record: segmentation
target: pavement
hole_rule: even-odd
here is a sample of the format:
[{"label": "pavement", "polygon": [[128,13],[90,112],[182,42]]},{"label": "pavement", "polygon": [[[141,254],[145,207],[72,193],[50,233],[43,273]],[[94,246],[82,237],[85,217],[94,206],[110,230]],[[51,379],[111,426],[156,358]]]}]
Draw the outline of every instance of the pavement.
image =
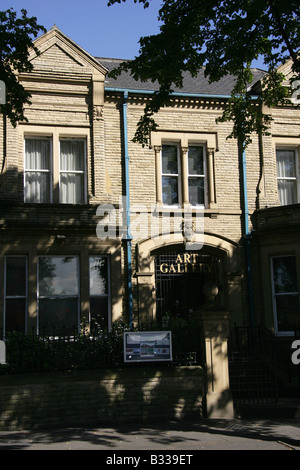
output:
[{"label": "pavement", "polygon": [[[126,463],[130,466],[144,468],[147,463],[152,465],[165,463],[180,464],[192,464],[202,450],[300,450],[300,419],[275,419],[250,420],[238,419],[206,419],[196,422],[175,422],[141,425],[131,425],[111,427],[78,427],[50,430],[44,430],[0,431],[0,451],[11,450],[90,450],[104,451],[100,456],[106,464],[122,464]],[[122,460],[122,455],[142,456],[140,461],[134,460],[126,462]],[[167,454],[172,456],[173,462],[158,461],[159,457],[163,460]]]}]

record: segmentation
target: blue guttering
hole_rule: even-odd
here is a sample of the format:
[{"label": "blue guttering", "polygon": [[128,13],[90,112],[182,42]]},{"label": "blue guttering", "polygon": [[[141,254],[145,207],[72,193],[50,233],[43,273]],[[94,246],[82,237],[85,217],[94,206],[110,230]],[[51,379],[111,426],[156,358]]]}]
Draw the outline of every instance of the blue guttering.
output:
[{"label": "blue guttering", "polygon": [[[204,98],[221,99],[229,99],[233,97],[231,95],[215,94],[195,93],[177,92],[173,92],[169,95],[171,96],[184,97]],[[155,91],[154,90],[132,89],[127,89],[115,87],[105,87],[105,91],[109,91],[123,93],[142,94],[146,94],[150,95],[155,93]],[[258,96],[256,95],[252,95],[252,99],[254,100],[258,98]]]},{"label": "blue guttering", "polygon": [[132,305],[133,307],[132,286],[132,271],[131,248],[131,240],[132,240],[130,228],[130,197],[129,174],[129,163],[128,140],[127,117],[127,106],[128,92],[125,90],[123,90],[124,95],[123,106],[123,122],[124,144],[124,159],[125,181],[125,189],[126,211],[126,228],[127,226],[126,235],[127,261],[127,278],[128,300],[128,310],[129,324],[131,328],[133,323]]},{"label": "blue guttering", "polygon": [[243,187],[243,201],[244,211],[243,209],[244,217],[244,236],[246,244],[246,255],[247,273],[248,291],[248,295],[250,315],[250,324],[254,326],[254,311],[253,298],[252,275],[251,250],[251,231],[249,231],[249,210],[248,205],[247,182],[246,154],[245,146],[242,143],[241,147],[242,155],[242,165]]},{"label": "blue guttering", "polygon": [[[206,94],[178,92],[173,92],[169,95],[172,96],[176,96],[206,98],[212,98],[227,99],[231,98],[231,95],[216,95]],[[105,91],[110,91],[123,93],[142,94],[154,94],[155,92],[154,90],[132,89],[117,88],[111,87],[105,87]]]}]

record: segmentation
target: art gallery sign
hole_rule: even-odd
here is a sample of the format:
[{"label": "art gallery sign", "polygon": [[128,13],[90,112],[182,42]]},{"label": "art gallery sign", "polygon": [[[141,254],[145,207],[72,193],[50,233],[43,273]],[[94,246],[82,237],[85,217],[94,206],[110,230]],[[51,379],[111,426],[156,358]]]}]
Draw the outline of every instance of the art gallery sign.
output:
[{"label": "art gallery sign", "polygon": [[212,273],[213,269],[212,263],[207,262],[203,262],[202,257],[197,253],[179,253],[176,257],[175,262],[163,262],[159,264],[159,269],[162,274],[171,274],[198,273]]}]

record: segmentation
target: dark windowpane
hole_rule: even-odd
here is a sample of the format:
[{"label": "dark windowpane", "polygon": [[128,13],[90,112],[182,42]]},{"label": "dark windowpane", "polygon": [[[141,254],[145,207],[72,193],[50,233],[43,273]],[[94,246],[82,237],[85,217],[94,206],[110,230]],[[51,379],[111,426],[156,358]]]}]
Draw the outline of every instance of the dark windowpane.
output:
[{"label": "dark windowpane", "polygon": [[6,296],[26,296],[26,257],[6,257]]},{"label": "dark windowpane", "polygon": [[204,179],[202,178],[189,178],[189,200],[190,204],[195,205],[203,205],[204,203]]},{"label": "dark windowpane", "polygon": [[53,298],[49,299],[43,298],[45,299],[39,299],[39,330],[40,334],[53,335],[51,334],[74,333],[78,325],[78,298]]},{"label": "dark windowpane", "polygon": [[282,293],[290,293],[298,291],[297,282],[296,264],[296,260],[294,256],[288,256],[284,257],[273,257],[273,266],[274,282],[275,294]]},{"label": "dark windowpane", "polygon": [[163,203],[169,205],[178,204],[179,200],[178,195],[178,182],[177,177],[163,177],[162,180]]},{"label": "dark windowpane", "polygon": [[298,295],[280,295],[276,296],[276,302],[277,318],[278,330],[279,332],[288,331],[294,331],[299,324],[300,320],[300,315]]},{"label": "dark windowpane", "polygon": [[189,175],[204,175],[204,170],[203,151],[203,147],[197,146],[191,147],[189,147],[188,152],[188,165]]},{"label": "dark windowpane", "polygon": [[6,299],[6,332],[11,331],[25,332],[25,322],[26,302],[26,298],[22,299],[16,298],[18,299]]},{"label": "dark windowpane", "polygon": [[178,174],[178,161],[177,146],[171,145],[163,145],[162,148],[162,173],[165,174]]},{"label": "dark windowpane", "polygon": [[90,297],[90,304],[91,326],[91,330],[96,331],[100,329],[108,329],[108,297]]}]

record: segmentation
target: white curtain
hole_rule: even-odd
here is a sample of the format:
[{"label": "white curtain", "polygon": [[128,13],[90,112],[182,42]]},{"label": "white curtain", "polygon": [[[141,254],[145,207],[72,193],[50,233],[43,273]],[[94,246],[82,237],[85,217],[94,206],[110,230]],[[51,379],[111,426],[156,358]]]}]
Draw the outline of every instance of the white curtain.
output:
[{"label": "white curtain", "polygon": [[43,203],[50,202],[50,141],[47,139],[25,139],[25,169],[24,198],[25,202]]},{"label": "white curtain", "polygon": [[297,182],[295,162],[295,152],[292,150],[277,150],[276,154],[277,162],[278,193],[281,204],[284,205],[295,204],[297,201]]},{"label": "white curtain", "polygon": [[73,204],[86,202],[84,200],[84,141],[68,140],[60,140],[60,202]]}]

